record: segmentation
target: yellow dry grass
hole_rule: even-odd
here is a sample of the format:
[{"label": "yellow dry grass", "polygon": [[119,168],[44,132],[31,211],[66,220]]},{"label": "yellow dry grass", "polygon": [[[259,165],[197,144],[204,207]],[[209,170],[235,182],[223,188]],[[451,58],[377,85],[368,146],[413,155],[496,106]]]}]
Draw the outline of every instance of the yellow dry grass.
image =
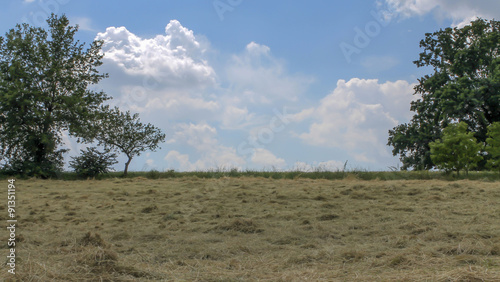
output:
[{"label": "yellow dry grass", "polygon": [[[150,180],[143,178],[94,181],[16,180],[18,225],[16,254],[18,258],[15,276],[8,274],[6,265],[0,276],[1,280],[37,281],[320,281],[500,281],[500,186],[498,182],[463,181],[451,182],[432,180],[407,181],[313,180],[308,179],[278,180],[259,178],[236,178],[204,179],[187,177],[172,179]],[[6,223],[8,213],[3,206],[0,218]],[[1,235],[6,246],[8,234],[4,228]]]}]

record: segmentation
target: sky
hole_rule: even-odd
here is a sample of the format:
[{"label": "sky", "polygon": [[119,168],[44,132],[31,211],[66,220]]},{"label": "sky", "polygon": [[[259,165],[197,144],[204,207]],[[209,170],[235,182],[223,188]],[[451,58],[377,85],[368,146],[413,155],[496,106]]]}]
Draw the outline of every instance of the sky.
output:
[{"label": "sky", "polygon": [[[477,17],[499,20],[500,16],[500,0],[369,0],[335,1],[194,0],[146,1],[9,0],[1,2],[0,17],[0,35],[4,34],[18,23],[25,22],[35,26],[46,26],[45,21],[51,13],[65,14],[73,25],[79,24],[78,40],[88,44],[94,40],[104,40],[102,71],[110,77],[90,87],[97,91],[103,90],[112,98],[110,105],[139,114],[142,122],[152,123],[166,133],[166,140],[157,151],[144,153],[133,159],[129,169],[133,171],[166,170],[186,171],[219,169],[284,170],[342,169],[347,160],[347,169],[386,170],[400,165],[399,158],[392,155],[392,148],[387,146],[388,130],[411,119],[410,102],[419,97],[412,94],[418,79],[431,71],[413,64],[421,51],[419,44],[426,34],[448,27],[462,27]],[[64,132],[65,147],[70,149],[65,159],[78,155],[87,144],[79,144]],[[125,158],[121,155],[115,169],[122,170]]]}]

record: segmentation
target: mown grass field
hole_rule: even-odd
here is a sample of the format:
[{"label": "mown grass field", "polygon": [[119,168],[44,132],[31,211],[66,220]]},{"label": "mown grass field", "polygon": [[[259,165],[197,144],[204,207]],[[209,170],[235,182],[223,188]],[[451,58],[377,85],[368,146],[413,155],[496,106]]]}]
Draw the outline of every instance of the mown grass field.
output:
[{"label": "mown grass field", "polygon": [[[10,275],[4,265],[0,280],[23,281],[329,281],[500,281],[500,182],[462,180],[458,181],[428,180],[360,180],[352,176],[339,180],[307,179],[275,179],[256,177],[226,177],[207,179],[187,176],[167,179],[127,178],[76,181],[21,179],[16,181],[17,210],[18,220],[16,253],[17,257],[16,276]],[[3,228],[4,255],[7,255],[7,230]],[[6,206],[2,206],[0,212],[2,221],[7,221]],[[3,180],[5,188],[3,194],[6,203],[7,180]]]}]

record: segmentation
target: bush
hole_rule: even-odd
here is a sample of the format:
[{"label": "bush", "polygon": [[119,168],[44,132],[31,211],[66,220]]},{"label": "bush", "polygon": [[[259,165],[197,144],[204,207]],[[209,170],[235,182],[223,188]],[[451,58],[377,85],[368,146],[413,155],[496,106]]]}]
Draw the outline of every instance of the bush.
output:
[{"label": "bush", "polygon": [[458,176],[460,170],[464,170],[468,175],[468,171],[477,166],[477,163],[484,158],[479,154],[482,146],[478,144],[474,136],[474,132],[467,132],[467,125],[464,121],[456,124],[451,124],[443,130],[442,138],[429,143],[431,154],[431,159],[439,169],[443,169],[448,172],[454,170],[456,171]]},{"label": "bush", "polygon": [[146,173],[146,178],[151,179],[159,179],[161,176],[161,172],[157,170],[154,169]]},{"label": "bush", "polygon": [[81,150],[81,155],[77,157],[72,157],[73,161],[70,161],[70,167],[74,169],[78,176],[85,177],[95,177],[101,174],[105,174],[109,172],[111,166],[117,163],[116,154],[112,153],[108,150],[103,152],[99,152],[95,147],[91,147],[86,149],[86,151]]},{"label": "bush", "polygon": [[491,169],[498,169],[500,172],[500,122],[495,122],[488,127],[488,138],[486,140],[487,143],[486,150],[490,155],[491,159],[488,160],[487,166]]},{"label": "bush", "polygon": [[44,159],[37,160],[33,157],[23,153],[13,158],[4,161],[4,163],[0,173],[7,175],[17,175],[23,177],[39,177],[43,179],[54,178],[58,178],[61,173],[62,173],[64,164],[63,158],[63,154],[69,150],[61,149],[48,154]]}]

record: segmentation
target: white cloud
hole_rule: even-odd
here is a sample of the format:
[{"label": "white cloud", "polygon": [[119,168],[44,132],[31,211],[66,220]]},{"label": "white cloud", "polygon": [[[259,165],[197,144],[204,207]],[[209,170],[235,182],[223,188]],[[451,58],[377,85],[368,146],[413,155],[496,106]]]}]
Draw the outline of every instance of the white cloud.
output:
[{"label": "white cloud", "polygon": [[255,164],[265,168],[274,168],[281,169],[285,167],[286,163],[284,159],[276,157],[271,151],[262,148],[258,148],[256,149],[255,149],[254,153],[251,158],[251,161]]},{"label": "white cloud", "polygon": [[142,38],[123,27],[108,27],[105,32],[97,34],[96,39],[105,41],[103,48],[104,58],[103,72],[111,73],[110,77],[99,84],[115,98],[109,102],[113,106],[117,106],[124,110],[130,110],[134,112],[154,112],[158,117],[160,113],[164,120],[186,120],[195,121],[210,118],[223,107],[217,97],[208,97],[209,90],[216,86],[216,75],[214,70],[207,60],[206,55],[209,49],[209,43],[201,36],[195,36],[193,32],[180,24],[177,20],[171,20],[166,27],[164,35],[157,35],[152,38]]},{"label": "white cloud", "polygon": [[267,46],[258,44],[254,42],[250,42],[246,47],[246,51],[247,51],[249,55],[258,57],[261,56],[269,56],[270,54],[270,48]]},{"label": "white cloud", "polygon": [[104,40],[103,50],[105,54],[105,60],[110,61],[117,65],[126,73],[130,75],[139,75],[152,78],[157,82],[165,86],[181,88],[193,88],[213,85],[215,82],[215,73],[213,69],[203,57],[206,48],[197,40],[192,31],[184,27],[176,20],[171,20],[165,29],[166,35],[158,35],[154,38],[144,39],[136,35],[129,31],[124,27],[108,27],[104,33],[98,33],[96,40]]},{"label": "white cloud", "polygon": [[355,159],[366,162],[382,157],[388,157],[387,144],[387,132],[395,126],[410,119],[411,114],[409,110],[410,102],[413,98],[413,86],[405,81],[401,81],[380,83],[375,79],[370,80],[354,78],[349,81],[339,80],[335,90],[320,101],[320,105],[313,111],[308,109],[298,114],[295,120],[305,120],[304,116],[312,120],[308,132],[296,135],[306,143],[311,145],[335,148],[346,150],[352,154],[356,154]]},{"label": "white cloud", "polygon": [[146,166],[149,167],[155,167],[155,161],[152,159],[147,159],[146,162]]},{"label": "white cloud", "polygon": [[227,105],[222,116],[222,128],[227,129],[240,129],[246,126],[251,124],[255,116],[255,114],[249,112],[247,107],[240,108],[232,105]]},{"label": "white cloud", "polygon": [[96,31],[92,26],[92,21],[90,18],[84,17],[72,17],[71,20],[71,22],[78,25],[80,30],[95,32]]},{"label": "white cloud", "polygon": [[171,167],[172,168],[178,168],[178,170],[183,171],[193,171],[198,169],[202,169],[196,166],[200,164],[192,164],[189,160],[189,156],[186,154],[182,154],[177,151],[173,150],[168,152],[164,159]]},{"label": "white cloud", "polygon": [[177,129],[169,143],[178,142],[189,145],[193,147],[199,151],[207,151],[217,145],[217,138],[216,140],[217,130],[206,123],[196,124],[191,123],[189,124],[177,124]]},{"label": "white cloud", "polygon": [[226,69],[226,76],[231,85],[230,88],[231,95],[239,97],[242,102],[262,104],[268,104],[277,100],[281,100],[296,101],[299,96],[305,91],[307,87],[314,79],[300,75],[291,75],[287,73],[283,62],[273,57],[269,47],[252,42],[246,46],[244,53],[237,55],[233,55],[230,63]]},{"label": "white cloud", "polygon": [[[168,166],[177,166],[182,170],[204,170],[216,167],[241,169],[248,164],[244,157],[238,154],[235,148],[222,145],[217,138],[217,130],[213,127],[205,123],[195,124],[183,124],[177,125],[176,131],[171,139],[166,142],[169,144],[182,144],[194,148],[196,152],[196,159],[191,159],[190,155],[181,153],[174,150],[169,152],[165,157]],[[287,164],[285,160],[276,156],[269,150],[262,148],[256,148],[249,160],[253,165],[263,168],[276,168],[281,169],[285,168]]]},{"label": "white cloud", "polygon": [[310,172],[318,170],[321,171],[333,171],[342,170],[344,166],[344,163],[340,161],[330,160],[328,161],[320,162],[316,161],[311,164],[310,164],[303,162],[296,162],[292,170],[296,170],[306,172]]},{"label": "white cloud", "polygon": [[461,27],[467,24],[472,20],[478,17],[489,19],[500,17],[500,1],[496,0],[484,0],[480,1],[474,0],[385,0],[385,1],[389,8],[404,17],[421,16],[431,12],[435,14],[437,18],[443,19],[445,18],[453,20],[453,25]]},{"label": "white cloud", "polygon": [[297,101],[298,97],[305,92],[312,79],[301,75],[288,74],[283,62],[273,57],[270,47],[253,42],[249,43],[241,54],[231,56],[230,60],[223,66],[223,76],[219,77],[208,62],[209,44],[205,38],[198,36],[175,20],[171,20],[165,29],[165,35],[158,35],[152,38],[142,38],[123,27],[108,27],[105,32],[98,34],[96,38],[105,41],[103,48],[105,63],[102,70],[111,74],[110,78],[101,82],[102,87],[115,98],[109,103],[122,109],[136,112],[157,113],[161,112],[165,120],[197,122],[203,121],[220,122],[220,128],[241,130],[262,123],[265,118],[266,110],[262,108],[263,104],[270,107],[274,101]]},{"label": "white cloud", "polygon": [[169,97],[154,98],[148,101],[144,108],[137,108],[139,112],[148,109],[162,109],[171,116],[177,118],[181,117],[186,113],[186,109],[190,109],[190,111],[204,111],[213,112],[219,109],[220,105],[215,101],[207,101],[201,98],[195,98],[183,96],[179,96],[177,97],[173,97],[169,99]]},{"label": "white cloud", "polygon": [[217,138],[217,130],[213,127],[205,123],[195,124],[192,123],[188,124],[178,124],[172,139],[167,141],[168,144],[180,144],[187,145],[195,149],[199,158],[195,162],[191,162],[188,155],[182,154],[176,151],[171,151],[163,158],[171,165],[176,162],[180,166],[182,170],[202,170],[210,168],[219,167],[231,168],[233,167],[240,168],[245,164],[245,160],[237,154],[234,148],[221,145]]},{"label": "white cloud", "polygon": [[312,108],[309,108],[305,109],[298,113],[293,115],[289,115],[289,119],[295,122],[300,122],[304,120],[313,116],[316,110],[313,106]]}]

